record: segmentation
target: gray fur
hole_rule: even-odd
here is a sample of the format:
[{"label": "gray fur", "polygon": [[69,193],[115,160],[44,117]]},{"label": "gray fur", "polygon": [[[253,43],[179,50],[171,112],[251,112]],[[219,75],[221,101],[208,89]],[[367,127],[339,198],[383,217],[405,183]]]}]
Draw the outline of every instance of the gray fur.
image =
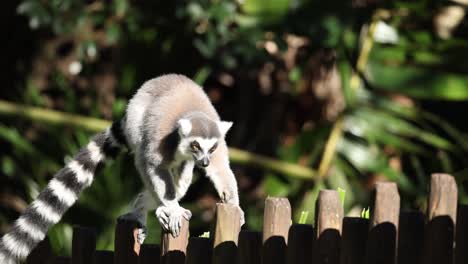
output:
[{"label": "gray fur", "polygon": [[[139,195],[135,203],[133,211],[122,217],[137,220],[141,225],[138,235],[138,241],[142,243],[146,235],[146,211],[156,209],[156,215],[162,226],[176,236],[179,232],[182,217],[187,219],[191,218],[191,212],[181,207],[178,202],[185,194],[190,185],[195,167],[200,167],[212,181],[223,202],[239,205],[239,201],[236,181],[229,164],[228,151],[224,136],[233,123],[221,121],[216,111],[201,87],[183,75],[169,74],[148,81],[141,87],[130,101],[124,118],[102,133],[97,134],[85,148],[81,149],[71,162],[56,174],[54,178],[40,194],[37,200],[32,203],[15,223],[11,231],[0,239],[0,263],[14,263],[18,259],[24,259],[39,241],[43,239],[48,229],[59,221],[68,208],[75,202],[81,192],[91,184],[95,172],[106,156],[113,156],[122,145],[126,145],[135,155],[135,165],[147,190]],[[197,140],[201,143],[200,148],[195,149],[190,145]]]}]

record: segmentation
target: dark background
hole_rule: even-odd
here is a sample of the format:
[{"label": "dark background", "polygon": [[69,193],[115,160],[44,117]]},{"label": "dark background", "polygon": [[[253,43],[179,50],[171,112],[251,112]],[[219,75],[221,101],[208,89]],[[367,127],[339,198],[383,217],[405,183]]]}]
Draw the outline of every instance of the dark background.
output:
[{"label": "dark background", "polygon": [[[446,172],[455,176],[459,185],[460,202],[466,202],[468,123],[466,119],[468,92],[468,30],[463,1],[368,1],[262,0],[140,1],[26,0],[5,2],[0,12],[4,19],[1,100],[108,120],[117,119],[123,115],[126,103],[144,81],[165,73],[183,73],[204,87],[223,119],[235,121],[227,142],[232,147],[310,168],[314,172],[309,179],[300,179],[286,169],[279,171],[269,166],[252,166],[252,162],[242,163],[233,156],[232,164],[239,182],[241,202],[247,218],[246,228],[261,230],[264,198],[269,195],[289,197],[297,221],[302,210],[311,212],[307,222],[312,222],[316,195],[321,188],[346,189],[345,210],[349,215],[360,215],[361,210],[369,205],[369,192],[376,180],[389,180],[398,182],[403,208],[425,209],[428,180],[432,172]],[[85,125],[71,126],[41,122],[0,111],[0,232],[4,231],[69,157],[85,144],[93,133]],[[70,248],[72,225],[86,225],[99,228],[99,249],[112,248],[113,232],[116,217],[125,212],[141,185],[129,154],[122,154],[98,175],[94,184],[65,216],[63,221],[49,232],[55,251],[66,255]],[[217,196],[207,180],[199,177],[182,204],[194,212],[191,235],[198,235],[208,230]],[[159,230],[154,217],[150,217],[150,242],[159,241]]]}]

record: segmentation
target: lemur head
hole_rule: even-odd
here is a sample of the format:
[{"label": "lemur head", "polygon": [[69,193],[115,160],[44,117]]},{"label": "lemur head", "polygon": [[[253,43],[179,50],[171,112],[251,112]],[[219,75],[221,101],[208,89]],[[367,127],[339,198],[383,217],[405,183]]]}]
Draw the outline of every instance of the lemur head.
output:
[{"label": "lemur head", "polygon": [[178,149],[179,153],[188,158],[193,158],[197,167],[207,167],[210,163],[211,156],[216,150],[220,140],[224,138],[227,132],[231,127],[233,123],[226,121],[214,121],[205,117],[194,117],[190,118],[183,118],[178,121],[178,131],[180,138]]}]

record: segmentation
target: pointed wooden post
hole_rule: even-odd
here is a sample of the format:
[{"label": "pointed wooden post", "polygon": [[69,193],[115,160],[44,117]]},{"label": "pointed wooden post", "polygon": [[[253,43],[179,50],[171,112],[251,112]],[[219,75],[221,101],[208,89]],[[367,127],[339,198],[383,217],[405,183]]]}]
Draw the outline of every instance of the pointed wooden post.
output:
[{"label": "pointed wooden post", "polygon": [[432,174],[431,180],[430,193],[428,201],[428,208],[427,213],[428,221],[426,228],[424,246],[424,264],[453,263],[453,246],[457,212],[457,206],[458,192],[455,180],[453,177],[447,174]]},{"label": "pointed wooden post", "polygon": [[238,238],[241,226],[240,225],[241,213],[239,207],[231,204],[218,203],[216,206],[216,220],[214,233],[213,256],[213,264],[229,263],[236,264]]},{"label": "pointed wooden post", "polygon": [[334,190],[320,190],[316,205],[316,213],[315,218],[317,237],[317,241],[315,249],[315,263],[323,263],[338,264],[340,260],[340,249],[342,225],[344,212],[342,204],[338,192]]},{"label": "pointed wooden post", "polygon": [[114,264],[124,264],[137,263],[138,259],[138,255],[140,250],[140,245],[137,241],[137,237],[139,224],[137,222],[123,219],[118,219],[115,232],[115,241]]},{"label": "pointed wooden post", "polygon": [[184,264],[186,255],[186,251],[189,237],[189,222],[183,217],[180,233],[178,237],[173,237],[170,233],[163,231],[162,237],[161,248],[161,259],[163,264]]},{"label": "pointed wooden post", "polygon": [[79,227],[73,227],[72,251],[72,259],[71,264],[86,264],[93,263],[96,246],[96,233],[93,228]]},{"label": "pointed wooden post", "polygon": [[287,198],[267,197],[265,204],[264,214],[263,237],[262,264],[282,264],[286,262],[286,248],[289,230],[292,223],[291,216],[291,207]]},{"label": "pointed wooden post", "polygon": [[399,221],[400,203],[400,198],[396,184],[391,182],[377,182],[375,188],[373,195],[373,206],[371,210],[370,229],[367,243],[366,264],[394,264],[396,260],[397,238]]}]

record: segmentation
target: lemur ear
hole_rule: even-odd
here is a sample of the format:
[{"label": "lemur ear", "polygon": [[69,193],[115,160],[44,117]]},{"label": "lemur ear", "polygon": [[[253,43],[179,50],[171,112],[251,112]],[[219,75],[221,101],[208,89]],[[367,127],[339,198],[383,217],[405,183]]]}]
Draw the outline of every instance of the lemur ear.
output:
[{"label": "lemur ear", "polygon": [[192,125],[190,120],[183,118],[185,119],[180,119],[178,122],[179,127],[178,128],[179,134],[182,136],[188,136],[192,129]]},{"label": "lemur ear", "polygon": [[233,122],[225,121],[218,121],[217,123],[220,133],[224,136],[232,126],[233,124]]}]

